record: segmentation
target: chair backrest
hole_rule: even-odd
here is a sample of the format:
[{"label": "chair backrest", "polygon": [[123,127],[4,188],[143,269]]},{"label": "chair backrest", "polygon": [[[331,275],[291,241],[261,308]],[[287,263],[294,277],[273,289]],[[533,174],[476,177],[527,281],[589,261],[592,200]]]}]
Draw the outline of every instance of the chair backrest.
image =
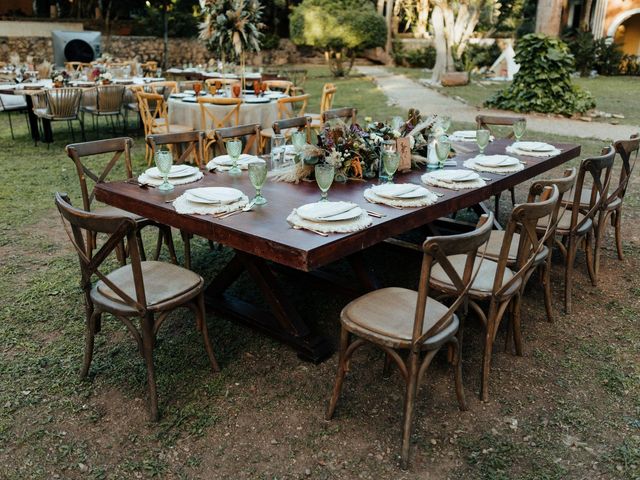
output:
[{"label": "chair backrest", "polygon": [[293,96],[281,98],[277,100],[278,112],[278,120],[283,119],[304,116],[310,95],[308,93],[303,95]]},{"label": "chair backrest", "polygon": [[[521,280],[525,281],[531,273],[531,269],[535,266],[537,258],[547,242],[549,232],[553,227],[554,218],[553,213],[557,210],[560,200],[558,186],[545,186],[537,202],[517,204],[513,209],[503,237],[503,241],[497,262],[497,266],[492,290],[493,296],[498,298],[505,292],[509,291],[515,283]],[[520,234],[515,265],[516,270],[512,278],[505,282],[503,280],[505,271],[509,262],[509,258],[513,237],[516,232]],[[537,230],[540,220],[548,217],[547,224],[547,230],[544,236],[538,236]]]},{"label": "chair backrest", "polygon": [[151,82],[145,85],[151,92],[156,93],[162,94],[163,98],[167,100],[171,94],[179,93],[178,84],[176,81],[159,81],[155,82]]},{"label": "chair backrest", "polygon": [[311,117],[302,116],[300,117],[296,117],[280,120],[275,121],[272,126],[274,133],[279,134],[284,130],[292,128],[295,128],[299,131],[305,131],[307,139],[307,143],[311,143],[311,130],[310,126],[311,122]]},{"label": "chair backrest", "polygon": [[543,193],[545,187],[557,186],[559,194],[559,200],[551,218],[552,223],[548,233],[548,239],[553,240],[558,223],[564,214],[564,209],[561,215],[560,212],[565,194],[571,191],[575,184],[577,173],[577,169],[573,167],[565,170],[563,177],[552,179],[544,179],[536,180],[530,187],[527,202],[530,203],[535,202]]},{"label": "chair backrest", "polygon": [[332,109],[324,111],[321,115],[321,119],[323,124],[332,120],[340,120],[346,123],[348,122],[352,124],[357,123],[357,109],[352,107],[341,107],[343,108]]},{"label": "chair backrest", "polygon": [[[526,122],[526,118],[522,117],[497,116],[483,115],[477,115],[476,118],[476,124],[478,129],[484,129],[489,130],[491,134],[497,137],[491,127],[508,126],[512,126],[518,121],[522,120]],[[514,138],[514,133],[511,129],[504,138]]]},{"label": "chair backrest", "polygon": [[215,130],[216,144],[219,154],[226,154],[226,141],[232,139],[241,139],[244,144],[243,153],[250,153],[255,146],[256,154],[261,154],[260,129],[260,124],[248,124],[235,127],[222,128]]},{"label": "chair backrest", "polygon": [[99,112],[119,112],[122,108],[124,100],[125,87],[121,85],[108,85],[104,86],[97,86],[96,89],[97,94],[96,97],[96,110]]},{"label": "chair backrest", "polygon": [[291,88],[295,85],[291,81],[287,80],[266,80],[262,83],[267,87],[268,90],[273,91],[279,91],[289,96]]},{"label": "chair backrest", "polygon": [[[81,286],[87,298],[92,287],[92,280],[95,275],[107,285],[123,302],[136,310],[142,315],[146,314],[147,306],[141,266],[141,259],[135,235],[136,229],[136,223],[133,219],[125,217],[102,215],[74,208],[66,194],[55,193],[55,202],[70,240],[79,257],[81,269]],[[129,249],[130,266],[132,271],[135,288],[136,298],[132,298],[111,281],[102,270],[103,263],[110,255],[125,239]],[[83,237],[83,231],[89,238],[99,233],[107,234],[108,238],[98,251],[94,254],[92,250],[88,250]]]},{"label": "chair backrest", "polygon": [[[239,112],[242,100],[237,98],[198,97],[197,101],[200,107],[201,115],[201,130],[208,131],[231,126],[238,126],[239,120]],[[209,108],[213,105],[218,106],[224,111],[223,115],[216,115],[216,108]]]},{"label": "chair backrest", "polygon": [[[574,197],[571,207],[571,231],[576,232],[588,221],[593,219],[607,199],[613,165],[616,151],[613,146],[608,146],[604,151],[603,155],[584,159],[580,165],[574,191]],[[591,192],[588,209],[585,210],[581,205],[582,190],[587,176],[588,174],[591,185]],[[583,217],[580,221],[579,213],[583,213]]]},{"label": "chair backrest", "polygon": [[72,118],[77,117],[79,111],[83,90],[80,88],[60,88],[58,89],[51,89],[46,91],[48,113],[54,117],[65,118]]},{"label": "chair backrest", "polygon": [[[182,164],[192,156],[194,163],[200,167],[203,163],[204,133],[201,131],[190,131],[188,132],[158,134],[154,134],[146,136],[146,141],[154,156],[158,147],[165,145],[172,147],[172,152],[181,152],[179,157],[175,161],[176,164]],[[173,148],[175,146],[181,146],[181,149]]]},{"label": "chair backrest", "polygon": [[148,61],[141,64],[141,69],[142,67],[144,77],[153,77],[155,74],[157,70],[158,63],[155,61]]},{"label": "chair backrest", "polygon": [[159,118],[165,120],[162,124],[166,129],[167,133],[169,132],[168,115],[166,109],[166,103],[163,96],[161,94],[153,93],[148,93],[144,91],[135,91],[141,117],[146,135],[152,134],[154,129],[160,125],[157,121]]},{"label": "chair backrest", "polygon": [[[489,240],[493,221],[493,212],[481,217],[475,230],[457,235],[428,237],[423,244],[423,256],[414,321],[412,340],[413,347],[420,349],[420,344],[447,326],[452,320],[452,316],[466,300],[468,291],[473,279],[473,268],[479,248]],[[423,329],[427,300],[429,296],[431,272],[433,265],[438,262],[457,290],[458,295],[448,310],[428,331],[423,333]],[[467,256],[464,270],[461,277],[457,272],[447,257],[462,254]]]},{"label": "chair backrest", "polygon": [[85,65],[91,65],[89,64],[85,64],[81,62],[65,62],[64,67],[66,71],[73,72],[81,72]]},{"label": "chair backrest", "polygon": [[321,114],[331,109],[333,104],[333,100],[337,89],[333,83],[325,83],[323,87],[320,104],[320,112]]},{"label": "chair backrest", "polygon": [[214,95],[225,85],[230,85],[232,86],[236,84],[240,83],[240,80],[236,78],[210,78],[205,80],[205,85],[207,89],[210,93]]},{"label": "chair backrest", "polygon": [[[79,180],[84,210],[91,211],[91,205],[95,197],[95,189],[96,185],[105,181],[120,159],[124,162],[125,174],[127,179],[132,178],[131,152],[133,145],[133,140],[128,137],[110,139],[71,144],[66,147],[67,154],[74,162]],[[86,158],[107,154],[113,155],[105,164],[102,158],[100,165],[94,165],[93,159]],[[88,183],[88,179],[94,184],[90,187]]]},{"label": "chair backrest", "polygon": [[183,92],[187,90],[194,90],[194,86],[198,84],[202,86],[202,81],[198,80],[186,80],[184,81],[180,81],[178,85],[180,92]]},{"label": "chair backrest", "polygon": [[622,165],[618,184],[615,189],[609,196],[605,202],[604,207],[608,206],[612,202],[618,198],[623,201],[627,189],[629,181],[637,160],[640,144],[640,137],[636,133],[628,140],[619,140],[614,143],[614,147],[617,153],[621,157]]}]

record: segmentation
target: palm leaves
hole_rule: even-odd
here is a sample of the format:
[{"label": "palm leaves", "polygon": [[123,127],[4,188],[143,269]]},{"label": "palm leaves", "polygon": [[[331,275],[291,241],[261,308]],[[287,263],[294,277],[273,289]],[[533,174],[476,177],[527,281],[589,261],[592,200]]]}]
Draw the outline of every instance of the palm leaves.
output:
[{"label": "palm leaves", "polygon": [[209,49],[216,53],[220,57],[228,61],[239,59],[243,53],[260,51],[260,44],[263,34],[259,31],[265,26],[261,21],[263,7],[258,0],[200,0],[201,8],[204,16],[204,20],[200,28],[200,38],[208,44]]}]

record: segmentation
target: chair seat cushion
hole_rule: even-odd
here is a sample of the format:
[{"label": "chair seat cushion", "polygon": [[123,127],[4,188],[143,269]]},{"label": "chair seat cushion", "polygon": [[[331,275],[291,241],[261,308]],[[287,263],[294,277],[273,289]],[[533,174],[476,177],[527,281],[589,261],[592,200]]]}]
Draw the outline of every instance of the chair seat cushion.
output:
[{"label": "chair seat cushion", "polygon": [[[141,265],[146,301],[149,306],[162,304],[175,299],[193,290],[194,296],[198,293],[203,284],[203,279],[197,274],[191,271],[170,263],[154,261],[143,261]],[[126,294],[135,300],[136,296],[134,280],[131,265],[125,265],[108,274],[107,278]],[[123,304],[125,303],[115,292],[102,281],[98,281],[93,293],[101,295],[112,301]]]},{"label": "chair seat cushion", "polygon": [[[397,345],[411,344],[418,292],[404,288],[392,287],[373,291],[362,296],[351,302],[342,310],[341,318],[348,330],[358,333]],[[446,314],[448,307],[432,298],[428,297],[423,326],[423,333],[427,331]],[[454,313],[452,321],[433,336],[441,339],[446,330],[444,337],[448,338],[456,333],[458,325],[458,320]]]},{"label": "chair seat cushion", "polygon": [[[470,293],[487,294],[492,292],[497,269],[498,263],[485,257],[481,265],[478,273],[470,289]],[[453,284],[440,264],[435,264],[431,273],[431,282],[437,286],[447,286],[453,288]],[[457,274],[462,277],[466,263],[467,255],[462,254],[447,257]],[[508,268],[505,268],[501,286],[505,285],[514,276],[512,271]],[[473,274],[477,271],[481,260],[477,259],[474,265]],[[517,286],[517,281],[513,287]]]},{"label": "chair seat cushion", "polygon": [[[169,133],[179,133],[190,132],[194,130],[194,128],[190,126],[177,124],[169,124]],[[167,133],[166,126],[162,125],[158,125],[152,129],[153,133]]]},{"label": "chair seat cushion", "polygon": [[[571,222],[572,212],[570,209],[566,209],[559,220],[557,228],[559,230],[571,230]],[[549,222],[549,217],[545,216],[539,220],[537,226],[538,230],[546,229]],[[581,232],[589,229],[593,223],[589,219],[585,224],[580,230]],[[585,216],[581,213],[578,212],[577,223],[578,224],[583,220]]]},{"label": "chair seat cushion", "polygon": [[[589,208],[592,191],[592,188],[583,188],[581,192],[580,201],[580,207],[587,209]],[[563,201],[563,204],[572,205],[575,198],[574,190],[569,191],[564,197],[571,200]],[[622,202],[620,198],[617,197],[613,200],[612,200],[608,208],[612,210],[618,208]],[[599,199],[599,195],[598,193],[596,199]]]},{"label": "chair seat cushion", "polygon": [[[504,240],[505,230],[493,230],[487,243],[487,246],[485,254],[486,258],[491,260],[498,261]],[[518,248],[520,240],[520,236],[518,233],[514,233],[511,242],[508,255],[508,264],[512,264],[517,260]],[[547,246],[543,246],[536,259],[536,263],[541,260],[545,259],[547,256],[548,250]],[[483,251],[485,247],[480,247],[479,252]]]}]

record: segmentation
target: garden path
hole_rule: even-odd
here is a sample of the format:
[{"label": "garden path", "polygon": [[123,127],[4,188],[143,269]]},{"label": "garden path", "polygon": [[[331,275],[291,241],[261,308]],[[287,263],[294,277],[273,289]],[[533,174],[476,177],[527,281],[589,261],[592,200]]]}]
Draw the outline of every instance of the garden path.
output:
[{"label": "garden path", "polygon": [[[473,107],[442,94],[403,75],[394,74],[382,66],[356,66],[357,70],[371,78],[392,102],[403,108],[416,108],[423,112],[450,116],[454,121],[475,123],[475,116],[482,113],[487,114],[505,115],[504,111]],[[528,130],[546,133],[605,140],[628,138],[632,134],[636,133],[640,130],[639,126],[625,125],[615,125],[553,117],[549,117],[539,114],[524,114],[527,120],[527,126]]]}]

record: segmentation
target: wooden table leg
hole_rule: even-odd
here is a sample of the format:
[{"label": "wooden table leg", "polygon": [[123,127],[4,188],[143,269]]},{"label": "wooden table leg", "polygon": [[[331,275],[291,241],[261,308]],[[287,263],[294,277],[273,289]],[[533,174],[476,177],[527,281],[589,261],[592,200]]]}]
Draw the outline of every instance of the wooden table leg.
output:
[{"label": "wooden table leg", "polygon": [[[208,308],[225,316],[229,316],[265,333],[293,347],[301,359],[318,363],[329,357],[335,350],[329,339],[313,334],[281,289],[275,276],[264,259],[237,251],[231,260],[207,288],[205,294],[205,300]],[[269,306],[270,312],[261,309],[249,303],[234,297],[225,292],[245,270],[256,284]]]},{"label": "wooden table leg", "polygon": [[28,123],[29,121],[30,130],[32,138],[36,144],[40,139],[38,120],[38,118],[35,114],[33,110],[33,101],[31,95],[25,95],[25,98],[27,105]]}]

